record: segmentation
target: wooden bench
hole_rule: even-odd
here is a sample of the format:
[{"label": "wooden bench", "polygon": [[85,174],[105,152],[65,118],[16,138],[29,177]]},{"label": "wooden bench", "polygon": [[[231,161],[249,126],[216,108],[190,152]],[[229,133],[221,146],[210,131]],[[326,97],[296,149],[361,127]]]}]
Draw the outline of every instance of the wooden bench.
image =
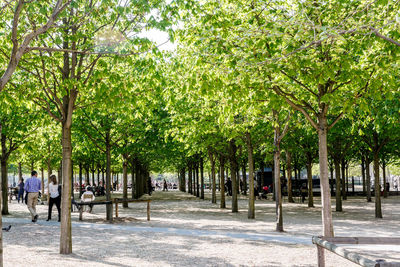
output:
[{"label": "wooden bench", "polygon": [[78,206],[79,214],[79,220],[82,221],[83,210],[83,206],[89,206],[90,210],[88,211],[91,212],[93,207],[93,206],[98,205],[108,205],[108,204],[112,205],[113,202],[111,201],[98,201],[84,202],[80,201],[82,202],[76,202],[73,204]]},{"label": "wooden bench", "polygon": [[116,198],[114,198],[113,201],[115,204],[115,216],[118,217],[118,204],[121,203],[134,203],[147,202],[147,220],[150,221],[150,204],[151,200],[150,199],[148,200],[129,199]]}]

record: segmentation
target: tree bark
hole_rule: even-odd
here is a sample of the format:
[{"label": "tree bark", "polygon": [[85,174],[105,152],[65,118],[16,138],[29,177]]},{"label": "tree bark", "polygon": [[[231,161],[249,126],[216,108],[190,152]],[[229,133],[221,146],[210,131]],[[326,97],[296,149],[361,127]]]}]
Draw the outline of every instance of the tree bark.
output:
[{"label": "tree bark", "polygon": [[246,163],[244,160],[242,167],[242,172],[243,188],[243,195],[245,195],[246,197],[247,193],[247,183],[246,168]]},{"label": "tree bark", "polygon": [[276,231],[281,232],[283,232],[283,225],[282,204],[281,184],[280,179],[280,142],[276,139],[278,139],[280,134],[279,129],[278,127],[275,127],[275,136],[274,141],[275,145],[274,154],[274,168],[275,192],[276,198],[275,196],[276,202]]},{"label": "tree bark", "polygon": [[20,181],[23,177],[22,172],[22,164],[20,161],[18,164],[18,171],[19,179]]},{"label": "tree bark", "polygon": [[367,202],[372,202],[371,193],[371,184],[370,167],[370,160],[368,156],[366,156],[366,162],[365,160],[366,166],[366,185],[367,195],[366,193]]},{"label": "tree bark", "polygon": [[213,154],[211,150],[209,148],[208,152],[209,160],[210,160],[211,170],[211,183],[212,183],[211,187],[212,191],[212,195],[211,202],[213,203],[217,203],[216,194],[216,182],[215,165],[215,159]]},{"label": "tree bark", "polygon": [[[111,201],[111,142],[110,133],[109,129],[106,133],[106,160],[106,199],[107,201]],[[106,217],[109,222],[112,222],[113,218],[113,209],[112,204],[107,204],[106,207]]]},{"label": "tree bark", "polygon": [[192,165],[189,161],[188,166],[188,193],[191,194],[192,192]]},{"label": "tree bark", "polygon": [[293,195],[292,190],[292,174],[291,157],[291,152],[287,151],[286,152],[286,158],[287,174],[288,192],[288,199],[289,203],[294,203]]},{"label": "tree bark", "polygon": [[181,172],[182,186],[182,192],[186,192],[186,170],[183,166],[183,168],[181,168]]},{"label": "tree bark", "polygon": [[200,188],[201,186],[200,195],[200,199],[203,199],[204,201],[204,168],[203,163],[204,165],[203,158],[202,156],[200,159]]},{"label": "tree bark", "polygon": [[[62,186],[61,207],[61,219],[60,250],[60,254],[72,254],[72,240],[71,217],[71,158],[72,154],[71,137],[71,123],[63,122],[62,127],[62,147],[63,151],[62,158],[62,172],[63,182]],[[71,116],[73,114],[68,114]]]},{"label": "tree bark", "polygon": [[365,195],[366,193],[366,184],[365,169],[366,171],[365,164],[365,158],[363,154],[361,157],[361,168],[362,180],[363,186],[362,184],[363,192]]},{"label": "tree bark", "polygon": [[230,164],[231,179],[232,185],[232,212],[238,212],[238,203],[237,184],[236,172],[237,166],[236,156],[237,148],[234,139],[231,139],[229,143]]},{"label": "tree bark", "polygon": [[250,132],[246,132],[246,142],[248,154],[248,158],[249,178],[249,202],[248,215],[248,219],[255,219],[255,207],[254,186],[254,166],[253,153],[253,149]]},{"label": "tree bark", "polygon": [[196,197],[200,197],[200,190],[199,175],[199,161],[197,161],[196,166]]},{"label": "tree bark", "polygon": [[141,174],[141,167],[137,159],[135,162],[135,171],[136,169],[135,175],[135,179],[134,183],[135,189],[135,197],[137,200],[140,196],[140,191],[139,182]]},{"label": "tree bark", "polygon": [[7,160],[4,156],[2,156],[1,161],[1,168],[2,188],[4,188],[4,190],[2,190],[2,197],[3,201],[2,206],[2,215],[7,215],[9,214],[8,207],[8,175],[7,171],[8,167]]},{"label": "tree bark", "polygon": [[[0,233],[0,267],[3,267],[3,238],[2,231]],[[0,186],[0,207],[1,207],[3,203],[2,203],[4,198],[3,197],[3,186],[1,181]],[[4,139],[3,138],[2,124],[0,122],[0,140]],[[2,212],[0,212],[0,228],[2,229]],[[3,164],[0,163],[1,164],[0,169],[1,167],[2,178],[3,176]],[[20,170],[20,178],[22,178],[22,174]],[[19,168],[21,168],[21,163],[19,163]],[[3,201],[5,202],[8,200],[6,199]]]},{"label": "tree bark", "polygon": [[[127,199],[128,197],[128,181],[127,169],[128,163],[126,157],[124,157],[123,162],[123,199]],[[123,206],[124,208],[128,208],[128,202],[123,202]]]},{"label": "tree bark", "polygon": [[383,197],[386,198],[388,197],[388,192],[386,186],[387,179],[386,178],[386,163],[384,159],[382,159],[382,164],[383,180],[383,188],[384,192]]},{"label": "tree bark", "polygon": [[79,198],[81,198],[82,192],[81,187],[83,180],[83,165],[81,162],[79,165],[79,183],[78,187],[79,193]]},{"label": "tree bark", "polygon": [[224,155],[220,155],[219,159],[220,165],[220,199],[221,197],[220,204],[220,208],[226,208],[225,197],[225,185],[224,187],[225,181],[224,176],[225,160],[223,156]]},{"label": "tree bark", "polygon": [[308,190],[308,207],[314,207],[313,194],[313,188],[312,171],[312,160],[311,155],[307,155],[307,172]]},{"label": "tree bark", "polygon": [[346,169],[345,165],[345,161],[346,160],[342,159],[341,164],[341,182],[342,188],[341,186],[342,194],[342,198],[343,200],[347,200],[346,187],[346,178],[345,169]]},{"label": "tree bark", "polygon": [[322,213],[323,231],[324,237],[333,237],[334,235],[332,216],[331,205],[331,198],[329,190],[328,164],[327,134],[328,130],[326,116],[320,116],[318,124],[319,150],[320,179],[321,187]]},{"label": "tree bark", "polygon": [[336,210],[337,212],[341,212],[342,210],[342,205],[341,192],[341,188],[340,163],[339,159],[335,158],[334,161],[335,172],[336,184]]},{"label": "tree bark", "polygon": [[379,153],[380,152],[376,151],[374,153],[373,165],[374,169],[374,174],[375,202],[375,217],[378,218],[383,218],[382,214],[381,203],[381,199],[380,195],[381,193],[380,189],[379,174]]},{"label": "tree bark", "polygon": [[41,184],[42,184],[41,188],[42,192],[41,192],[43,199],[45,195],[44,194],[44,183],[45,185],[44,180],[44,169],[42,166],[41,171]]}]

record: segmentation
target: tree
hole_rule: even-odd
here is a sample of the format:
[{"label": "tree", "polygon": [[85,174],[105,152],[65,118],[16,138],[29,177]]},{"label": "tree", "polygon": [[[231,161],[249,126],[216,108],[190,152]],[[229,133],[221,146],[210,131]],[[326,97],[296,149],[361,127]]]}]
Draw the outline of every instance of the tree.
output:
[{"label": "tree", "polygon": [[[1,73],[0,82],[0,92],[4,89],[6,85],[15,71],[23,55],[33,50],[30,46],[31,42],[39,37],[53,27],[59,18],[59,16],[70,4],[73,0],[58,0],[55,4],[54,8],[49,8],[45,5],[47,1],[32,1],[32,2],[21,0],[16,1],[11,1],[4,3],[4,5],[0,7],[0,15],[3,16],[4,21],[8,20],[12,20],[12,24],[11,28],[8,28],[8,24],[4,23],[2,28],[0,28],[1,34],[0,36],[5,36],[5,40],[1,40],[3,47],[2,52],[9,61],[8,65],[3,73]],[[43,24],[38,26],[36,22]]]}]

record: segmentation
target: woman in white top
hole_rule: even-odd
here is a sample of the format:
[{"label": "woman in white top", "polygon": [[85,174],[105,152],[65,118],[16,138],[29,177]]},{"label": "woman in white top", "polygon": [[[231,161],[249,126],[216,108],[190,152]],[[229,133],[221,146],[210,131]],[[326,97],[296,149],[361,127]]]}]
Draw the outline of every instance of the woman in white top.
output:
[{"label": "woman in white top", "polygon": [[57,184],[57,180],[55,175],[51,175],[50,177],[49,188],[49,202],[48,217],[47,221],[51,220],[51,218],[52,208],[54,204],[56,205],[58,212],[58,220],[60,223],[60,207],[61,197],[59,191],[59,185]]}]

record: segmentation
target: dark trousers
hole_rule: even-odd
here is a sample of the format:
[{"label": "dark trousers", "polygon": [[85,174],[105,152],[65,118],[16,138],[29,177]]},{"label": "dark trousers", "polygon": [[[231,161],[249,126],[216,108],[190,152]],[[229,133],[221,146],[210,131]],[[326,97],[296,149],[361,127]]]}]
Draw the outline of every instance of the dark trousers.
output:
[{"label": "dark trousers", "polygon": [[24,190],[19,190],[18,193],[18,198],[17,196],[18,204],[19,202],[22,197],[22,204],[24,201]]},{"label": "dark trousers", "polygon": [[59,217],[60,220],[60,209],[61,197],[59,196],[56,198],[52,198],[50,197],[48,213],[48,219],[51,219],[52,209],[53,205],[55,204],[57,208]]}]

